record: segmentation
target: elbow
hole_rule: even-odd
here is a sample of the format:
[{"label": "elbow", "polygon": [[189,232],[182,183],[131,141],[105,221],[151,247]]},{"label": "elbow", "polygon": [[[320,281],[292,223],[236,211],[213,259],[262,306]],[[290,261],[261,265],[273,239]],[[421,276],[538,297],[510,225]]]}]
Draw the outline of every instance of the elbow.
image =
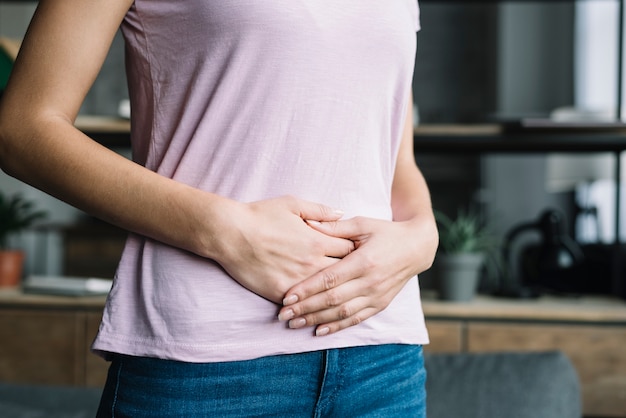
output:
[{"label": "elbow", "polygon": [[21,132],[24,122],[20,117],[12,112],[6,110],[6,106],[2,106],[0,101],[0,169],[7,174],[16,178],[20,165],[20,159],[18,158],[19,150],[19,145],[25,143],[20,138]]},{"label": "elbow", "polygon": [[9,137],[8,128],[3,116],[0,111],[0,169],[10,175],[10,169],[8,165],[10,151],[9,150]]},{"label": "elbow", "polygon": [[425,240],[423,250],[425,266],[424,270],[427,270],[433,267],[437,253],[440,242],[439,232],[435,221],[432,219],[425,228],[423,232],[423,236]]},{"label": "elbow", "polygon": [[13,175],[13,169],[10,164],[12,159],[11,156],[11,129],[10,125],[7,121],[8,117],[4,115],[0,108],[0,169],[9,175]]}]

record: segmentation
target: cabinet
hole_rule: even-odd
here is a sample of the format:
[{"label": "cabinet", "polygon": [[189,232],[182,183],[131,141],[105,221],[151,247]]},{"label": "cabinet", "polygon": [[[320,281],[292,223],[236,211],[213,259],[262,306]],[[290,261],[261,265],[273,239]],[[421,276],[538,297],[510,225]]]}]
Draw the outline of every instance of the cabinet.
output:
[{"label": "cabinet", "polygon": [[[423,305],[431,342],[424,350],[428,352],[484,352],[560,350],[567,354],[574,364],[581,379],[584,412],[589,416],[626,417],[626,338],[626,304],[621,300],[603,297],[570,299],[544,298],[533,301],[508,300],[480,297],[469,303],[452,303],[433,300],[426,293]],[[19,383],[100,387],[104,384],[109,363],[89,351],[90,345],[98,330],[105,297],[57,297],[23,294],[15,290],[1,290],[0,298],[0,381]]]},{"label": "cabinet", "polygon": [[89,297],[83,298],[31,295],[25,295],[15,290],[1,290],[0,295],[0,372],[0,381],[19,383],[102,387],[105,381],[108,365],[106,361],[90,352],[90,345],[98,330],[104,303],[104,297]]},{"label": "cabinet", "polygon": [[470,303],[449,303],[425,300],[423,305],[431,342],[424,350],[428,352],[466,352],[475,353],[494,352],[563,351],[572,361],[580,377],[584,412],[586,416],[626,417],[626,349],[626,304],[619,300],[608,298],[582,298],[572,299],[544,298],[537,301],[515,301],[480,297]]}]

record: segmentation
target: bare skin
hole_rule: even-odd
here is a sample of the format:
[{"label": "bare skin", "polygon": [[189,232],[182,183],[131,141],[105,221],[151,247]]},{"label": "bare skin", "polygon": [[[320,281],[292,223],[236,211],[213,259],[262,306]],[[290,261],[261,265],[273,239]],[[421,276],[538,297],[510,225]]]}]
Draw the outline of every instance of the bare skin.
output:
[{"label": "bare skin", "polygon": [[[83,210],[128,230],[217,261],[242,285],[261,296],[278,303],[296,294],[299,302],[288,307],[309,326],[319,325],[335,333],[382,310],[412,275],[429,267],[435,252],[437,238],[427,188],[413,160],[412,147],[404,138],[393,185],[394,222],[359,219],[338,223],[342,214],[335,208],[289,196],[251,203],[241,203],[194,188],[159,175],[112,152],[89,138],[73,126],[79,108],[102,65],[116,31],[132,1],[41,0],[24,42],[0,106],[0,167],[9,174]],[[394,260],[393,266],[404,266],[398,271],[376,260]],[[363,272],[362,260],[371,260],[367,274]],[[304,220],[319,221],[320,225],[308,225]]]}]

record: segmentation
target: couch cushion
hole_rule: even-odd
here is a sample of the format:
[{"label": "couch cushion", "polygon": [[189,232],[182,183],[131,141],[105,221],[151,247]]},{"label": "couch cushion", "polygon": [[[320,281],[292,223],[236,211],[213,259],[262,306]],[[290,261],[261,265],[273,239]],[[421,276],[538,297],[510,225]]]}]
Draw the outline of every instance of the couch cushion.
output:
[{"label": "couch cushion", "polygon": [[427,382],[427,409],[429,418],[543,418],[580,418],[582,414],[579,379],[571,361],[561,352],[547,352],[545,353],[500,353],[478,354],[426,354],[425,363],[428,375]]},{"label": "couch cushion", "polygon": [[94,418],[102,389],[74,387],[61,387],[30,385],[23,385],[9,384],[0,382],[0,416],[10,418]]}]

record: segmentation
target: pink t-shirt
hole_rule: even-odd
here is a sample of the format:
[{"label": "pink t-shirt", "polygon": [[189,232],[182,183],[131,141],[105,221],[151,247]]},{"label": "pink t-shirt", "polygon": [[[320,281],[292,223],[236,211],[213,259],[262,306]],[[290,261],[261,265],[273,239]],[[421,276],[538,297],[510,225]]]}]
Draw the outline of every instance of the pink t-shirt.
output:
[{"label": "pink t-shirt", "polygon": [[[357,215],[391,220],[390,196],[395,164],[411,88],[419,15],[417,0],[353,0],[331,1],[309,0],[243,0],[223,1],[191,0],[136,0],[122,25],[127,51],[127,69],[132,108],[133,159],[154,171],[192,186],[243,202],[290,195],[344,209],[347,218]],[[293,330],[277,320],[278,306],[243,288],[214,262],[140,236],[131,235],[122,257],[93,349],[100,351],[200,362],[230,361],[331,348],[390,343],[422,344],[427,342],[417,277],[411,280],[386,310],[356,326],[326,337],[314,337],[312,328]]]}]

